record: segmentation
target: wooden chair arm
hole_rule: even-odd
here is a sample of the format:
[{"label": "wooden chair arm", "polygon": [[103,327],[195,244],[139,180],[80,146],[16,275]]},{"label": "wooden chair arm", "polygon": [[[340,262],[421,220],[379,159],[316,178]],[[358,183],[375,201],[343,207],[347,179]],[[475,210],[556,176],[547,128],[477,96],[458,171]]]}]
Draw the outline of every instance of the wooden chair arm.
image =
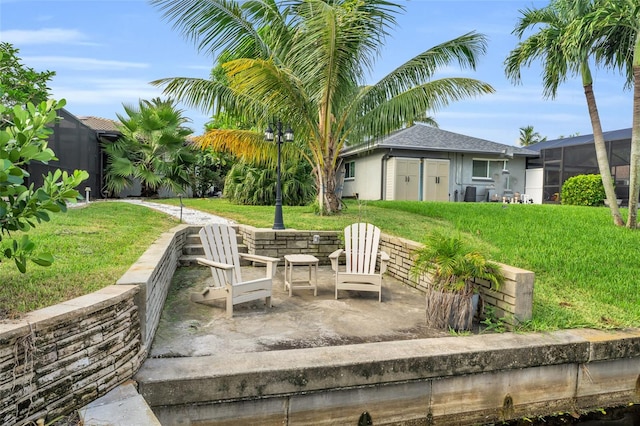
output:
[{"label": "wooden chair arm", "polygon": [[200,264],[206,266],[224,270],[230,270],[235,269],[233,265],[216,262],[209,260],[205,258],[197,258],[196,260],[198,264]]},{"label": "wooden chair arm", "polygon": [[259,263],[262,263],[266,265],[266,278],[272,278],[275,276],[276,270],[277,265],[280,260],[279,258],[275,258],[271,257],[252,254],[243,253],[239,253],[239,258]]},{"label": "wooden chair arm", "polygon": [[332,269],[332,270],[337,272],[338,270],[339,261],[339,257],[345,252],[344,249],[337,249],[328,256],[331,261]]},{"label": "wooden chair arm", "polygon": [[265,256],[253,254],[243,253],[239,253],[239,257],[240,257],[246,260],[262,263],[266,264],[270,263],[279,262],[281,258],[276,258]]},{"label": "wooden chair arm", "polygon": [[390,259],[390,257],[386,252],[382,251],[379,252],[380,260],[380,274],[384,274],[386,272],[388,263]]}]

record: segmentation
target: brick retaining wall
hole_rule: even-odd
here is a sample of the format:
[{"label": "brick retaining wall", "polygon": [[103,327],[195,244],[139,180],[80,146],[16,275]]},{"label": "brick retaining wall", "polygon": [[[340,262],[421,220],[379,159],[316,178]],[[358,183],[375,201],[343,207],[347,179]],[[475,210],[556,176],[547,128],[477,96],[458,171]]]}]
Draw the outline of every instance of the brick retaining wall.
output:
[{"label": "brick retaining wall", "polygon": [[[494,308],[497,316],[510,326],[532,319],[533,290],[535,274],[529,271],[504,264],[500,264],[506,281],[499,290],[491,289],[488,282],[481,280],[475,281],[478,285],[485,304]],[[388,269],[388,273],[405,284],[424,291],[428,284],[422,279],[417,283],[411,278],[410,271],[413,266],[413,253],[424,245],[413,241],[384,234],[381,234],[381,249],[387,252],[391,258]]]},{"label": "brick retaining wall", "polygon": [[[262,228],[257,228],[245,225],[238,225],[238,233],[242,236],[244,244],[248,247],[249,253],[282,258],[288,254],[307,254],[315,256],[319,259],[319,263],[325,265],[330,264],[328,255],[342,246],[339,234],[334,231],[283,230],[274,230]],[[314,243],[314,236],[318,235],[317,243]]]}]

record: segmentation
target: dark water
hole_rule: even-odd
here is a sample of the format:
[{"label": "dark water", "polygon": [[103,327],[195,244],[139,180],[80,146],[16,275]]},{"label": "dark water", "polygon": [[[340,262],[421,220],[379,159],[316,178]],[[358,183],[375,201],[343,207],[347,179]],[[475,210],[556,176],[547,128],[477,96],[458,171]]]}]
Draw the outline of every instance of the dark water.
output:
[{"label": "dark water", "polygon": [[586,414],[580,415],[568,413],[555,416],[549,416],[542,418],[524,419],[502,423],[499,425],[520,426],[537,426],[542,425],[549,426],[578,424],[584,426],[640,426],[640,405],[635,405],[610,408]]}]

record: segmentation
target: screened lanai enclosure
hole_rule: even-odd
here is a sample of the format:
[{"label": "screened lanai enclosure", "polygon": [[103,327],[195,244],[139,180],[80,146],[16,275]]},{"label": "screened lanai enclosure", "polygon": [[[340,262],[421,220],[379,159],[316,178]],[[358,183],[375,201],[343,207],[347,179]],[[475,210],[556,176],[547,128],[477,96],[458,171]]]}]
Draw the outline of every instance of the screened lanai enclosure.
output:
[{"label": "screened lanai enclosure", "polygon": [[[103,198],[105,157],[101,145],[101,141],[114,141],[120,136],[118,132],[110,128],[104,128],[103,122],[109,121],[90,117],[82,119],[77,117],[62,108],[58,113],[59,120],[52,126],[53,132],[49,137],[48,145],[54,152],[58,159],[45,164],[34,162],[27,167],[30,174],[28,184],[34,183],[36,187],[43,186],[43,175],[58,169],[72,173],[75,169],[84,170],[89,173],[89,177],[78,189],[83,198],[88,191],[91,198]],[[95,126],[90,127],[83,120]]]},{"label": "screened lanai enclosure", "polygon": [[[528,158],[527,163],[527,169],[543,168],[543,202],[548,203],[559,202],[561,195],[561,189],[564,182],[571,177],[584,174],[600,174],[597,162],[593,134],[568,138],[565,138],[541,142],[526,148],[540,152],[539,158]],[[605,132],[604,136],[612,175],[614,180],[616,196],[622,200],[622,205],[628,205],[629,195],[631,128]]]}]

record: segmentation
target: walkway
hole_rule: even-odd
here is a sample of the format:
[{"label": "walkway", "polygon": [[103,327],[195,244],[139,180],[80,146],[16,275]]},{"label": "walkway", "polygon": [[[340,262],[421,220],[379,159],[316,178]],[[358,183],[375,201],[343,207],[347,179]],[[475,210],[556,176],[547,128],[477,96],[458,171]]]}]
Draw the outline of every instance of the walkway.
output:
[{"label": "walkway", "polygon": [[182,223],[194,225],[202,225],[208,223],[223,223],[234,224],[234,221],[221,217],[197,210],[183,207],[151,202],[139,199],[120,199],[119,202],[127,202],[133,204],[142,205],[165,213],[175,217],[181,219]]}]

